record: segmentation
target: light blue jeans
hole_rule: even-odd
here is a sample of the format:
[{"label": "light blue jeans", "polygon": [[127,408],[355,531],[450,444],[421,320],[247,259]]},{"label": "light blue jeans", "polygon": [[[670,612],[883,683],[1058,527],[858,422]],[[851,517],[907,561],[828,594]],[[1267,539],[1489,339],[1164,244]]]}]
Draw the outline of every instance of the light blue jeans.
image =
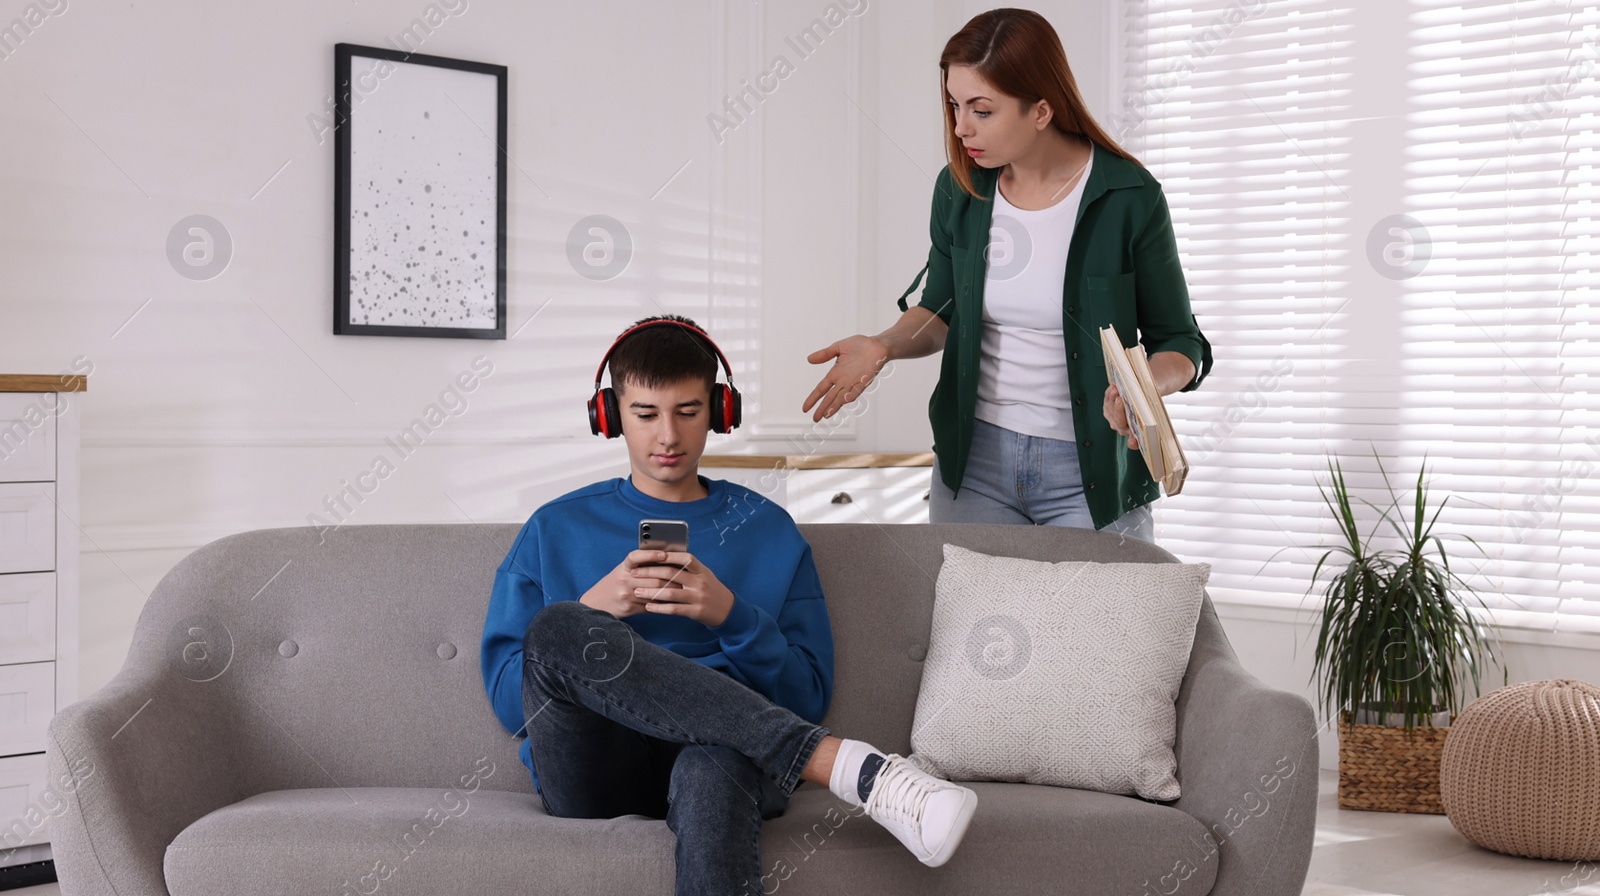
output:
[{"label": "light blue jeans", "polygon": [[[1010,523],[1094,528],[1080,469],[1077,446],[1072,442],[1023,434],[977,419],[958,497],[944,484],[935,458],[930,497],[930,522]],[[1099,531],[1119,533],[1155,543],[1155,530],[1152,506],[1148,504],[1131,509]]]}]

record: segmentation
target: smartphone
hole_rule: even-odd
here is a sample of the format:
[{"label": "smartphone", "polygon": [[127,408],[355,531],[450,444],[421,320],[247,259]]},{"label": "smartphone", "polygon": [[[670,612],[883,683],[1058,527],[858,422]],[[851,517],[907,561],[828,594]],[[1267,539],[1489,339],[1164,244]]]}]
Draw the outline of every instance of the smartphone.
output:
[{"label": "smartphone", "polygon": [[688,548],[688,527],[686,521],[676,520],[640,520],[637,541],[641,550],[662,550],[672,552],[686,552]]}]

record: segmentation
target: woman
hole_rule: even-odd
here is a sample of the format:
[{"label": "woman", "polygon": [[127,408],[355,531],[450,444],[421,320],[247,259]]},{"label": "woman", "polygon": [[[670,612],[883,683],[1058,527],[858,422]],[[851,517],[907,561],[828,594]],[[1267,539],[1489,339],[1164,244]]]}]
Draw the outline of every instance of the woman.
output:
[{"label": "woman", "polygon": [[[1193,317],[1164,194],[1154,177],[1105,133],[1086,110],[1053,27],[1032,10],[998,9],[979,14],[949,40],[939,60],[945,83],[947,160],[934,189],[929,262],[898,301],[903,316],[880,335],[852,335],[808,356],[809,363],[835,362],[802,406],[819,422],[862,394],[885,362],[943,352],[940,376],[929,404],[935,451],[930,513],[933,522],[1001,522],[1093,527],[1155,541],[1151,504],[1159,495],[1128,425],[1121,398],[1107,380],[1099,330],[1113,324],[1124,345],[1143,342],[1159,393],[1195,390],[1212,365],[1211,348]],[[908,309],[906,299],[927,274],[921,303]]]}]

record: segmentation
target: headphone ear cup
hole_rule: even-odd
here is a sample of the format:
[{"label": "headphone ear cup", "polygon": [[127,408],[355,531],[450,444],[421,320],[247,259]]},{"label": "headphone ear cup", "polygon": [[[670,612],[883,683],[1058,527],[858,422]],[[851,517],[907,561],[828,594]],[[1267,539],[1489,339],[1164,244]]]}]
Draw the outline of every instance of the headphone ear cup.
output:
[{"label": "headphone ear cup", "polygon": [[728,384],[718,383],[712,393],[711,408],[712,430],[720,434],[728,433],[739,425],[741,416],[740,394]]},{"label": "headphone ear cup", "polygon": [[599,397],[603,417],[602,424],[602,433],[609,439],[619,437],[622,433],[620,408],[615,390],[609,386],[600,390]]},{"label": "headphone ear cup", "polygon": [[609,439],[620,435],[620,413],[614,391],[608,387],[598,391],[588,400],[587,407],[592,434],[601,435]]},{"label": "headphone ear cup", "polygon": [[721,434],[727,432],[725,413],[727,407],[726,403],[725,386],[719,383],[714,383],[711,389],[709,407],[710,428],[712,432]]}]

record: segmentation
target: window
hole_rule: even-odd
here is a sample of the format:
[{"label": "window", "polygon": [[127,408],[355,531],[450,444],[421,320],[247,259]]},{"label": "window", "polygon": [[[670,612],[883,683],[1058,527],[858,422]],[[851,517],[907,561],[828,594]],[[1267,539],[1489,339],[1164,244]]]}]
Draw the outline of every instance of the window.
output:
[{"label": "window", "polygon": [[[1408,513],[1417,471],[1427,459],[1431,506],[1450,496],[1439,523],[1450,558],[1504,623],[1554,630],[1600,630],[1600,378],[1600,297],[1596,291],[1596,169],[1600,99],[1600,6],[1562,3],[1311,0],[1128,0],[1122,8],[1121,103],[1108,129],[1163,182],[1198,319],[1215,348],[1216,365],[1202,389],[1170,399],[1192,470],[1183,494],[1159,504],[1160,540],[1182,558],[1213,563],[1212,592],[1220,599],[1296,606],[1303,599],[1318,557],[1339,535],[1319,492],[1329,454],[1337,455],[1358,494],[1380,504],[1386,494],[1372,454],[1377,452]],[[1376,514],[1364,509],[1362,531],[1369,531]]]}]

